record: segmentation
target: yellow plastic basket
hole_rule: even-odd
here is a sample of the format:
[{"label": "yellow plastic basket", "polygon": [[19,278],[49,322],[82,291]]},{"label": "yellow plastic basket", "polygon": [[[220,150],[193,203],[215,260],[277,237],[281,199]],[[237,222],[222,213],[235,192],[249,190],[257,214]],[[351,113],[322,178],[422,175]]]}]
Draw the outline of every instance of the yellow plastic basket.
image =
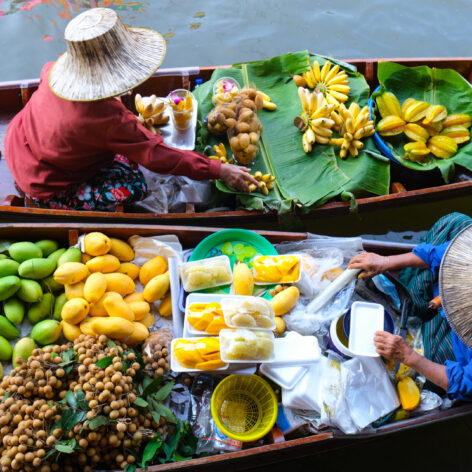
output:
[{"label": "yellow plastic basket", "polygon": [[226,435],[231,438],[245,442],[254,441],[266,435],[271,429],[275,423],[277,415],[277,399],[270,385],[260,377],[256,375],[247,376],[239,375],[230,375],[218,384],[212,396],[211,405],[212,416],[219,429]]}]

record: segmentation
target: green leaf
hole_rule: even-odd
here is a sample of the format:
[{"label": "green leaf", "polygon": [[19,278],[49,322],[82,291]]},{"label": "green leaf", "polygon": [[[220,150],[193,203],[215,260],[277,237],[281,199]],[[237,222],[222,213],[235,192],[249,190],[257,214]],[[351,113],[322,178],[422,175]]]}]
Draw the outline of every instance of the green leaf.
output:
[{"label": "green leaf", "polygon": [[62,444],[60,443],[55,445],[55,449],[60,452],[68,454],[71,454],[73,451],[74,453],[74,448],[68,445]]},{"label": "green leaf", "polygon": [[107,341],[107,345],[111,348],[117,348],[117,346],[115,342],[113,340],[109,339]]},{"label": "green leaf", "polygon": [[161,416],[161,415],[154,410],[151,410],[151,414],[153,418],[154,421],[159,425],[160,420]]},{"label": "green leaf", "polygon": [[87,426],[92,430],[96,429],[104,425],[108,424],[109,418],[103,415],[99,415],[90,420],[87,422]]},{"label": "green leaf", "polygon": [[142,467],[146,469],[147,463],[152,462],[157,453],[162,447],[163,443],[160,434],[156,434],[147,444],[143,452],[142,461]]},{"label": "green leaf", "polygon": [[124,471],[127,472],[133,472],[137,469],[137,465],[135,464],[130,464],[128,463],[125,467]]},{"label": "green leaf", "polygon": [[[456,71],[449,69],[442,69],[430,68],[426,66],[408,67],[399,64],[388,62],[380,62],[378,69],[378,77],[383,91],[387,90],[395,94],[401,104],[407,97],[425,101],[431,104],[439,104],[446,107],[449,114],[462,113],[472,115],[472,89],[469,83]],[[429,171],[438,168],[445,182],[451,182],[455,169],[455,165],[459,165],[472,171],[472,141],[460,146],[457,153],[449,159],[439,159],[431,155],[422,163],[412,162],[404,158],[404,151],[403,147],[408,141],[404,134],[393,137],[382,137],[396,159],[404,166],[410,169],[420,171]]]},{"label": "green leaf", "polygon": [[152,411],[165,418],[169,421],[173,423],[177,423],[177,419],[173,412],[166,406],[162,404],[156,402],[152,402],[151,404],[152,408]]},{"label": "green leaf", "polygon": [[62,414],[61,418],[56,427],[60,427],[63,431],[64,434],[66,434],[73,429],[76,425],[80,423],[86,419],[86,412],[82,411],[76,411],[72,409],[66,409]]},{"label": "green leaf", "polygon": [[173,456],[176,450],[183,430],[182,423],[180,420],[177,420],[177,423],[174,434],[165,442],[163,446],[163,450],[165,454],[165,459],[167,463]]},{"label": "green leaf", "polygon": [[145,397],[153,393],[157,392],[159,387],[162,382],[162,376],[158,376],[160,377],[156,377],[153,381],[150,377],[144,377],[143,382],[144,388],[142,394]]},{"label": "green leaf", "polygon": [[66,400],[69,406],[74,409],[75,408],[77,407],[77,402],[76,397],[75,397],[73,392],[69,390],[66,394]]},{"label": "green leaf", "polygon": [[57,452],[55,448],[52,449],[47,453],[46,454],[42,460],[45,461],[50,457]]},{"label": "green leaf", "polygon": [[5,393],[5,394],[2,399],[2,403],[6,401],[8,398],[12,396],[12,392],[9,392]]},{"label": "green leaf", "polygon": [[158,390],[154,396],[154,398],[158,401],[164,401],[168,396],[172,390],[175,382],[171,381],[163,386],[160,390]]},{"label": "green leaf", "polygon": [[142,407],[144,408],[148,406],[149,406],[148,402],[143,399],[140,397],[136,397],[134,404],[138,406],[138,407]]},{"label": "green leaf", "polygon": [[113,362],[113,356],[107,356],[109,357],[105,357],[96,362],[96,366],[101,368],[105,368],[112,364]]}]

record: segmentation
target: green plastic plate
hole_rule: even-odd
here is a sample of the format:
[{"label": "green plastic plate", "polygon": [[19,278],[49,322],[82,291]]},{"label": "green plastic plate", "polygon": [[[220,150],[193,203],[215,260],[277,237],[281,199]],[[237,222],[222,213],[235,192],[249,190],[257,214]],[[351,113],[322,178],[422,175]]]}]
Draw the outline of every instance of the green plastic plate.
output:
[{"label": "green plastic plate", "polygon": [[[194,261],[226,254],[229,257],[232,270],[236,261],[245,263],[252,269],[252,262],[255,257],[262,255],[278,255],[277,251],[271,243],[264,237],[252,231],[241,229],[228,229],[219,231],[207,237],[198,244],[190,256],[189,261]],[[200,291],[206,293],[229,293],[230,289],[230,285],[226,285]],[[265,289],[272,288],[266,286]]]}]

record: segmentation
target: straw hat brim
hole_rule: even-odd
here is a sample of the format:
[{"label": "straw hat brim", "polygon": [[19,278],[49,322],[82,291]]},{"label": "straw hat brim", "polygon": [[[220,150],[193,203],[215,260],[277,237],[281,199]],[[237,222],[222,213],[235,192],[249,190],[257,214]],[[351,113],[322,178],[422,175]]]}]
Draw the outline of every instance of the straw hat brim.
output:
[{"label": "straw hat brim", "polygon": [[56,61],[49,74],[49,86],[54,93],[61,98],[72,101],[93,101],[117,96],[139,85],[149,78],[161,66],[166,54],[166,41],[159,32],[146,28],[127,28],[129,33],[133,37],[132,54],[123,54],[119,51],[109,56],[107,61],[88,67],[83,62],[72,58],[70,53],[66,52]]},{"label": "straw hat brim", "polygon": [[451,327],[464,344],[472,349],[472,226],[469,226],[456,235],[445,252],[440,268],[439,277],[439,291],[441,298],[441,303],[447,319]]}]

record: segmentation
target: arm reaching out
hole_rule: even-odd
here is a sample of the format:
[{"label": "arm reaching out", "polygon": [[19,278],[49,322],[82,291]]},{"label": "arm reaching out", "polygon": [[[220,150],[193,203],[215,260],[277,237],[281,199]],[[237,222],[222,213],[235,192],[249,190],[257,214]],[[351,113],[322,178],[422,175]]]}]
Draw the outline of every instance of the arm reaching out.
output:
[{"label": "arm reaching out", "polygon": [[435,384],[448,391],[448,378],[445,365],[438,364],[427,359],[416,352],[412,347],[408,345],[402,337],[383,331],[377,331],[373,340],[378,354],[384,357],[404,364],[410,367],[422,375]]},{"label": "arm reaching out", "polygon": [[363,271],[358,278],[371,277],[389,270],[399,270],[408,267],[413,267],[428,268],[427,264],[419,257],[412,252],[393,256],[382,256],[375,253],[365,252],[352,257],[348,267],[350,269],[362,269]]}]

